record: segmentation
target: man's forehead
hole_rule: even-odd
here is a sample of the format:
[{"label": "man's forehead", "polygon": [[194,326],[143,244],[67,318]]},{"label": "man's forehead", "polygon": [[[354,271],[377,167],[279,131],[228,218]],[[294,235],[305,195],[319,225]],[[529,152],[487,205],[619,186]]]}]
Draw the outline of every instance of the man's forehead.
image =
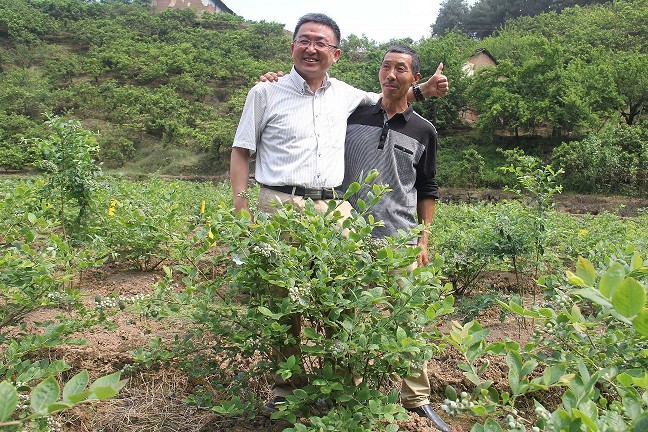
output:
[{"label": "man's forehead", "polygon": [[297,37],[304,35],[309,34],[307,35],[325,39],[331,39],[335,37],[333,30],[329,27],[323,24],[312,22],[308,22],[301,25],[297,33]]},{"label": "man's forehead", "polygon": [[412,61],[412,56],[404,53],[389,52],[385,54],[383,59],[383,63],[391,63],[404,64],[411,65]]}]

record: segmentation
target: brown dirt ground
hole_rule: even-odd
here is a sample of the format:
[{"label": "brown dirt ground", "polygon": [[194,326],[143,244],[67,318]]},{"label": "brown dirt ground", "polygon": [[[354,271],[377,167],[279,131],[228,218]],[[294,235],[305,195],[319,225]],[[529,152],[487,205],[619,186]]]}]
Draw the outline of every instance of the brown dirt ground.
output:
[{"label": "brown dirt ground", "polygon": [[[131,375],[129,383],[116,398],[90,406],[78,407],[57,416],[62,425],[62,432],[230,432],[275,432],[283,430],[287,425],[259,416],[251,419],[222,417],[208,410],[190,406],[183,402],[192,387],[187,377],[180,371],[165,367],[155,370],[141,371]],[[132,360],[131,350],[146,346],[154,336],[169,340],[182,331],[183,323],[166,320],[159,321],[128,313],[128,309],[114,316],[116,327],[112,330],[94,329],[81,335],[88,343],[83,346],[59,346],[49,352],[50,359],[64,359],[73,366],[72,373],[86,368],[94,378],[120,370]],[[116,293],[123,295],[148,294],[154,292],[154,284],[163,278],[162,272],[143,272],[125,269],[115,265],[107,265],[100,269],[85,272],[80,283],[90,303],[96,294],[105,295]],[[460,391],[472,387],[458,367],[460,356],[453,349],[449,349],[429,363],[429,373],[432,383],[432,405],[441,413],[439,406],[443,400],[445,387],[448,383]],[[638,208],[648,207],[648,199],[563,196],[559,200],[559,209],[572,213],[597,213],[605,210],[628,216],[635,215]],[[533,329],[531,325],[525,326],[510,317],[502,322],[497,309],[493,307],[483,311],[477,318],[483,326],[489,328],[491,341],[509,338],[522,342],[528,339]],[[506,382],[507,366],[501,361],[492,361],[486,375],[500,387]],[[511,289],[515,284],[508,274],[489,275],[483,283],[501,290]],[[454,432],[468,432],[476,420],[468,416],[452,418],[442,413]],[[413,417],[399,424],[404,430],[430,432],[437,430],[426,425],[423,419]],[[55,311],[40,311],[31,318],[33,323],[54,317]],[[502,200],[502,194],[495,196],[490,190],[471,193],[481,199],[489,195]]]},{"label": "brown dirt ground", "polygon": [[[90,406],[77,407],[57,416],[65,432],[258,432],[278,432],[289,426],[260,415],[251,419],[222,417],[208,410],[190,406],[183,402],[193,385],[183,372],[169,367],[162,367],[154,370],[141,370],[129,376],[129,383],[115,398]],[[68,376],[82,369],[88,370],[93,378],[120,370],[132,360],[131,352],[139,347],[147,346],[152,337],[160,337],[164,340],[170,340],[182,331],[183,323],[168,320],[156,320],[131,313],[127,309],[114,316],[115,329],[96,328],[78,335],[88,342],[82,346],[58,346],[48,352],[49,359],[63,359],[73,367]],[[88,293],[87,301],[92,302],[96,294],[104,296],[114,293],[128,296],[153,292],[155,283],[163,278],[162,272],[144,272],[126,269],[115,265],[107,265],[100,269],[85,272],[80,282],[83,290]],[[460,360],[459,354],[450,348],[429,363],[429,375],[432,382],[432,404],[452,426],[454,432],[469,431],[476,419],[469,417],[451,418],[440,410],[446,384],[450,384],[459,391],[472,387],[457,367]],[[513,339],[523,341],[529,337],[530,329],[522,327],[512,320],[500,322],[499,313],[494,307],[481,313],[477,319],[491,330],[491,340]],[[406,431],[432,432],[436,430],[420,418],[413,416],[398,424]],[[487,377],[496,382],[506,382],[506,369],[504,363],[492,362],[487,371]],[[53,318],[57,311],[46,310],[35,313],[31,318],[32,322],[40,322]],[[501,275],[492,280],[499,286],[514,282]]]},{"label": "brown dirt ground", "polygon": [[[648,209],[648,197],[636,197],[589,195],[581,195],[570,193],[555,194],[556,210],[572,214],[591,214],[595,215],[607,211],[623,217],[636,217],[640,209]],[[507,199],[512,199],[515,194],[499,189],[470,189],[442,188],[441,202],[452,203],[464,202],[468,203],[485,202],[495,203]]]}]

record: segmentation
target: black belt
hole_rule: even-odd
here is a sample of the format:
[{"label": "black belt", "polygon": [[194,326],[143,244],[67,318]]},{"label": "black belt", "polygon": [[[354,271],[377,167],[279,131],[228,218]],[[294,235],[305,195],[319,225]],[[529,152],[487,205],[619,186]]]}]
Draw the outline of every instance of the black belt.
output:
[{"label": "black belt", "polygon": [[273,186],[261,184],[262,187],[284,193],[303,197],[307,200],[309,198],[313,200],[332,199],[337,199],[336,193],[333,188],[306,188],[299,186]]}]

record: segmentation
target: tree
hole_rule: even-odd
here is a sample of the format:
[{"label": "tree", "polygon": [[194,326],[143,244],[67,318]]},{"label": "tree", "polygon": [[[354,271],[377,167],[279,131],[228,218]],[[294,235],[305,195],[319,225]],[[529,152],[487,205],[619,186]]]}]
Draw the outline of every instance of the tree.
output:
[{"label": "tree", "polygon": [[519,63],[504,59],[496,67],[478,72],[468,92],[469,99],[480,115],[479,124],[482,129],[492,131],[500,129],[511,131],[518,135],[521,129],[531,132],[541,127],[552,127],[555,135],[559,136],[564,132],[571,132],[580,127],[592,123],[591,109],[584,85],[578,72],[568,66],[563,49],[558,45],[540,37],[528,36],[511,42],[512,51],[524,51],[524,57],[519,58]]},{"label": "tree", "polygon": [[648,55],[644,53],[632,52],[626,53],[619,53],[615,55],[613,61],[614,65],[613,74],[618,92],[623,101],[621,109],[621,114],[628,125],[633,125],[639,118],[648,103],[648,75],[646,72],[648,69]]},{"label": "tree", "polygon": [[484,37],[492,34],[497,30],[502,27],[507,20],[520,16],[522,12],[520,2],[522,0],[481,0],[470,9],[465,27],[468,34],[474,37]]},{"label": "tree", "polygon": [[94,190],[96,177],[101,174],[101,168],[96,164],[95,157],[99,150],[96,139],[93,133],[82,128],[80,122],[72,120],[66,121],[58,117],[50,117],[46,123],[50,130],[50,135],[43,139],[36,139],[35,143],[42,158],[36,162],[37,166],[48,174],[48,181],[47,190],[55,196],[60,203],[59,213],[65,227],[66,219],[65,215],[66,201],[71,200],[75,201],[79,209],[76,219],[77,226],[80,224],[91,202],[91,194]]},{"label": "tree", "polygon": [[50,104],[51,90],[49,84],[40,70],[33,68],[11,68],[4,73],[0,74],[0,112],[5,112],[9,114],[24,115],[33,118],[37,118],[44,112],[50,109]]},{"label": "tree", "polygon": [[445,0],[440,6],[439,12],[436,20],[432,27],[432,35],[442,35],[451,30],[456,29],[464,31],[464,24],[467,17],[469,8],[466,0]]},{"label": "tree", "polygon": [[380,92],[380,85],[377,78],[379,66],[381,62],[384,51],[373,40],[369,40],[366,36],[359,37],[353,34],[341,42],[341,46],[343,54],[337,63],[335,63],[331,69],[331,75],[363,90],[370,91]]},{"label": "tree", "polygon": [[432,75],[441,61],[444,65],[443,73],[449,78],[451,89],[448,95],[442,98],[431,98],[421,103],[415,104],[415,108],[425,117],[433,122],[437,128],[447,128],[459,124],[459,113],[466,108],[468,104],[465,91],[470,81],[463,69],[464,62],[476,49],[476,43],[459,31],[448,32],[445,37],[432,37],[422,42],[416,49],[422,60],[421,69],[422,81]]}]

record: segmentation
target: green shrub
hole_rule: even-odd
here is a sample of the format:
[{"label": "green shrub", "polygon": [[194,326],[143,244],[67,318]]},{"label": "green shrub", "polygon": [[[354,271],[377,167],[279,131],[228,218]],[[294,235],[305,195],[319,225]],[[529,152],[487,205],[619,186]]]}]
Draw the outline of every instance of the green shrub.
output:
[{"label": "green shrub", "polygon": [[[72,334],[106,322],[109,315],[102,309],[85,306],[77,282],[79,273],[84,269],[98,265],[102,262],[89,250],[75,248],[60,235],[62,228],[48,202],[40,195],[42,182],[29,180],[18,182],[3,182],[0,197],[0,214],[4,215],[0,223],[0,314],[0,408],[0,429],[8,431],[20,431],[26,426],[44,427],[50,414],[71,408],[75,405],[113,397],[125,383],[119,379],[119,373],[99,378],[86,389],[90,377],[83,371],[71,379],[63,388],[62,399],[59,383],[54,377],[71,368],[64,360],[40,359],[43,350],[64,344],[83,344]],[[28,331],[28,324],[34,324],[31,314],[45,308],[59,308],[61,312],[49,321],[37,324],[41,331]]]},{"label": "green shrub", "polygon": [[[245,216],[234,217],[229,205],[221,205],[193,230],[195,242],[205,242],[197,257],[187,248],[188,255],[177,268],[184,276],[186,294],[180,296],[191,305],[195,322],[200,330],[179,343],[183,351],[193,353],[185,362],[192,374],[218,374],[209,386],[226,393],[227,399],[214,408],[218,413],[240,415],[261,404],[250,391],[260,374],[275,372],[286,378],[300,376],[308,384],[296,390],[273,417],[286,419],[295,426],[291,430],[369,430],[385,427],[383,422],[405,417],[403,409],[395,404],[397,397],[393,392],[386,396],[378,391],[397,375],[403,376],[438,350],[435,323],[442,315],[451,312],[452,298],[439,278],[437,265],[419,268],[410,275],[403,274],[403,268],[415,261],[419,249],[408,246],[404,236],[375,242],[370,237],[375,222],[357,215],[343,222],[332,200],[325,214],[319,214],[311,203],[301,212],[287,205],[271,215],[258,214],[253,222]],[[231,264],[223,281],[206,277],[204,267],[214,265],[214,261]],[[273,347],[297,343],[301,348],[301,356],[278,358]],[[301,316],[303,330],[299,336],[290,335],[288,322],[296,315]],[[202,332],[208,332],[219,342],[199,349]],[[309,427],[297,420],[309,412]],[[235,359],[251,359],[252,363],[244,366]],[[348,237],[341,234],[340,225],[349,231]],[[373,191],[380,196],[385,190],[378,188]],[[357,386],[352,378],[363,379]]]},{"label": "green shrub", "polygon": [[[550,297],[555,298],[552,306],[524,308],[517,302],[501,303],[507,310],[524,318],[531,318],[538,323],[534,337],[523,348],[516,341],[487,342],[488,331],[474,321],[462,326],[456,322],[446,340],[464,354],[465,361],[459,365],[475,389],[459,394],[452,388],[447,388],[444,409],[451,413],[469,412],[488,418],[484,423],[475,425],[472,431],[567,430],[619,430],[644,431],[648,416],[648,403],[645,398],[648,377],[645,350],[648,339],[648,315],[645,280],[648,273],[648,263],[635,253],[596,268],[589,260],[579,259],[575,274],[568,271],[565,276],[554,276],[540,279]],[[505,357],[508,368],[508,388],[496,391],[492,381],[483,376],[488,362],[486,354]],[[561,394],[560,402],[552,406],[542,393],[549,390]],[[533,402],[534,412],[523,412],[520,405],[528,405],[529,401]],[[505,419],[503,428],[494,418]]]},{"label": "green shrub", "polygon": [[583,140],[564,143],[555,150],[552,156],[552,163],[562,167],[565,171],[564,178],[565,187],[576,192],[599,193],[620,193],[645,195],[648,185],[648,133],[642,126],[621,126],[613,129],[609,129],[597,134],[592,134]]},{"label": "green shrub", "polygon": [[58,117],[50,117],[46,123],[50,130],[50,134],[45,139],[34,139],[40,158],[34,164],[40,169],[48,174],[48,182],[44,190],[58,204],[59,216],[65,227],[67,221],[66,210],[66,204],[68,200],[73,200],[78,208],[75,227],[79,226],[91,202],[91,195],[95,186],[95,178],[101,174],[101,169],[96,163],[95,158],[98,152],[98,146],[94,134],[82,128],[80,122],[72,120],[66,121]]},{"label": "green shrub", "polygon": [[35,150],[30,140],[37,137],[43,137],[46,133],[46,128],[40,124],[23,115],[9,114],[0,113],[0,166],[7,169],[20,170],[34,162],[35,158]]}]

